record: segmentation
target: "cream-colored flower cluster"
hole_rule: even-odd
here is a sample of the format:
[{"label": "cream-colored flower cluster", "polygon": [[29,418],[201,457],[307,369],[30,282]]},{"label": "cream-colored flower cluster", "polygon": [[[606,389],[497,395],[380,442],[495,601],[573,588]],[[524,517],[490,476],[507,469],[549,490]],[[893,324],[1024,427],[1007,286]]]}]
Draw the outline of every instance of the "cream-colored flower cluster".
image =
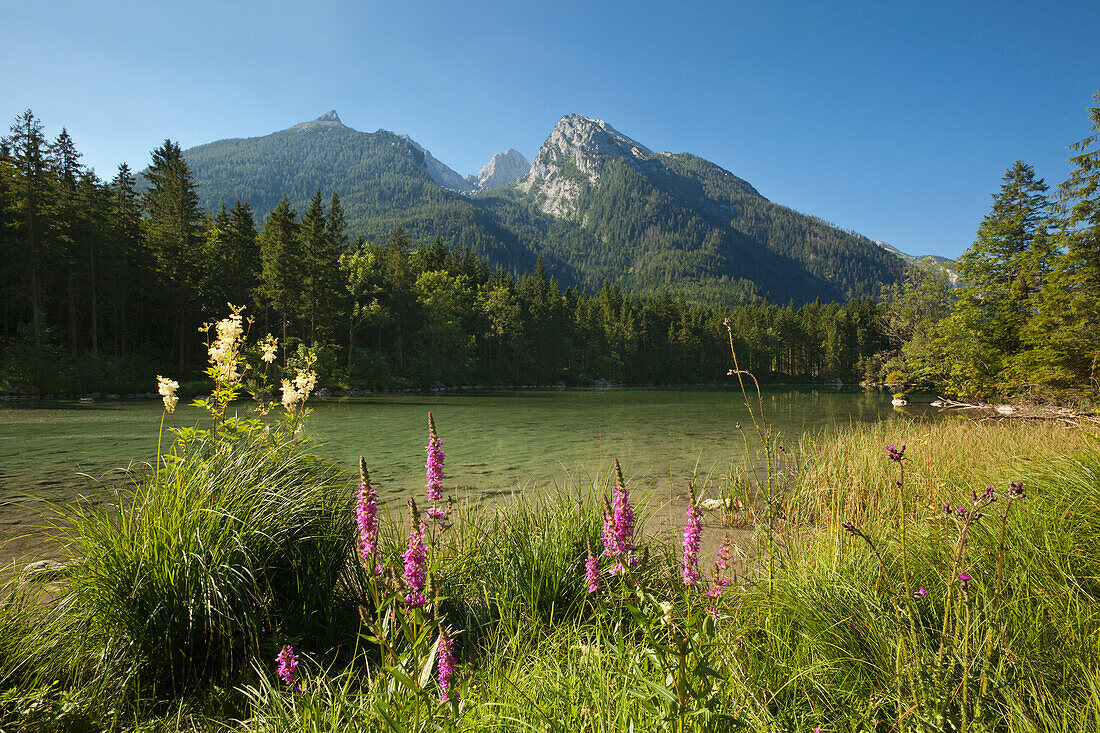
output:
[{"label": "cream-colored flower cluster", "polygon": [[286,409],[292,410],[300,403],[308,399],[316,384],[316,374],[308,368],[298,372],[293,382],[286,380],[282,380],[282,403]]},{"label": "cream-colored flower cluster", "polygon": [[227,318],[220,321],[216,324],[216,340],[209,346],[208,353],[211,363],[217,370],[219,383],[226,385],[237,383],[241,376],[238,367],[240,341],[244,331],[242,318],[239,312],[235,312]]},{"label": "cream-colored flower cluster", "polygon": [[174,380],[159,375],[157,376],[158,386],[158,392],[162,397],[165,409],[169,414],[173,413],[175,408],[178,403],[178,398],[176,392],[180,385]]},{"label": "cream-colored flower cluster", "polygon": [[277,340],[269,333],[262,342],[259,343],[262,353],[261,357],[262,361],[269,365],[274,362],[276,358]]}]

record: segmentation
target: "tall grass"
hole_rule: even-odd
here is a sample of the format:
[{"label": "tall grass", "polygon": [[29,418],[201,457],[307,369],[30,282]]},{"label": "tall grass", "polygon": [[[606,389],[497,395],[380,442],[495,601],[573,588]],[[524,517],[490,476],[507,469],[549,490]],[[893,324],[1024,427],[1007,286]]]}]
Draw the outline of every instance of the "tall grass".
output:
[{"label": "tall grass", "polygon": [[355,538],[348,477],[341,470],[319,461],[294,445],[256,436],[233,442],[202,437],[182,444],[161,469],[152,472],[114,504],[92,508],[77,506],[63,517],[58,537],[79,559],[65,584],[60,607],[68,609],[81,626],[81,638],[101,656],[116,684],[139,695],[165,698],[236,680],[278,636],[303,637],[323,646],[345,604],[338,597]]},{"label": "tall grass", "polygon": [[[686,588],[679,579],[679,547],[644,534],[649,553],[635,580],[609,579],[600,595],[589,595],[582,580],[589,545],[599,548],[606,480],[554,496],[518,496],[499,508],[457,508],[446,531],[435,535],[433,583],[443,597],[435,613],[456,640],[456,704],[441,704],[432,682],[408,685],[363,650],[367,635],[360,623],[367,569],[356,564],[352,492],[347,475],[308,456],[300,446],[260,439],[193,443],[112,507],[74,510],[61,537],[82,560],[58,580],[53,599],[14,583],[0,602],[0,710],[14,731],[14,710],[50,709],[41,719],[63,731],[64,703],[74,695],[119,699],[127,713],[78,718],[113,730],[152,725],[168,730],[203,726],[261,731],[537,730],[542,731],[695,730],[1100,731],[1100,448],[1085,432],[1047,424],[896,422],[809,436],[800,445],[798,474],[780,484],[771,518],[760,512],[757,532],[773,532],[774,556],[750,563],[711,614],[700,588]],[[275,680],[273,658],[283,642],[304,649],[300,693]],[[383,564],[399,568],[407,529],[393,516],[384,518]],[[968,524],[941,505],[976,507],[987,485],[1001,495]],[[226,689],[231,705],[184,710],[195,691]],[[885,455],[889,443],[907,445],[902,470]],[[52,636],[41,631],[42,614],[67,624]],[[1009,481],[1023,481],[1026,497],[1007,502]],[[957,575],[970,575],[965,594]],[[424,650],[429,674],[434,651]]]}]

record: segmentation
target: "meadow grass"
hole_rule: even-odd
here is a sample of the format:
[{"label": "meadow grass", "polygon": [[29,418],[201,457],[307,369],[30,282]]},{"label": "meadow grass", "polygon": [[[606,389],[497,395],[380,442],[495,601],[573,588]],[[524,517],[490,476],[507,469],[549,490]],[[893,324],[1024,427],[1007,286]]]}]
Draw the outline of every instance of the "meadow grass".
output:
[{"label": "meadow grass", "polygon": [[[680,581],[680,548],[637,527],[639,564],[623,577],[604,576],[601,591],[589,595],[583,580],[589,547],[599,554],[610,477],[552,496],[518,496],[498,508],[460,507],[430,533],[430,612],[411,611],[400,602],[400,582],[354,561],[356,533],[350,476],[309,456],[304,446],[259,440],[193,443],[112,506],[73,508],[58,538],[80,561],[50,585],[13,577],[0,601],[0,726],[4,731],[127,730],[384,731],[457,730],[613,731],[650,730],[1100,731],[1100,445],[1085,431],[1049,423],[942,421],[882,423],[809,436],[801,441],[797,473],[783,482],[775,513],[772,557],[751,560],[717,602]],[[382,561],[399,572],[410,526],[405,516],[382,516]],[[435,677],[442,628],[455,640],[454,698],[441,703]],[[300,692],[275,678],[274,654],[288,642],[301,652]],[[404,642],[394,629],[407,614],[417,631]],[[905,443],[903,460],[890,461],[885,446]],[[379,584],[392,584],[393,602],[379,600]],[[1010,497],[1012,481],[1023,481],[1023,498]],[[389,652],[371,639],[388,633]]]}]

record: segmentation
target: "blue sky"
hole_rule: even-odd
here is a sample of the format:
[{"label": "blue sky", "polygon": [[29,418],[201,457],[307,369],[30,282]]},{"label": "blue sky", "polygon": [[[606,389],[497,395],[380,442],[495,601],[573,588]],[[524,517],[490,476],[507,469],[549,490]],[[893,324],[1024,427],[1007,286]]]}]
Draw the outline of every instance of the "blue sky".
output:
[{"label": "blue sky", "polygon": [[32,109],[53,136],[65,125],[88,164],[109,178],[120,161],[144,168],[154,147],[168,137],[188,147],[219,138],[264,135],[336,108],[346,125],[369,132],[381,128],[407,133],[463,175],[478,170],[494,153],[512,146],[531,159],[560,116],[573,112],[604,119],[652,149],[699,154],[747,180],[768,198],[918,254],[958,255],[969,245],[1005,170],[1020,157],[1053,185],[1069,171],[1066,146],[1089,132],[1085,110],[1100,82],[1100,2],[1047,3],[517,2],[116,2],[0,0],[0,120],[7,126],[26,108]]}]

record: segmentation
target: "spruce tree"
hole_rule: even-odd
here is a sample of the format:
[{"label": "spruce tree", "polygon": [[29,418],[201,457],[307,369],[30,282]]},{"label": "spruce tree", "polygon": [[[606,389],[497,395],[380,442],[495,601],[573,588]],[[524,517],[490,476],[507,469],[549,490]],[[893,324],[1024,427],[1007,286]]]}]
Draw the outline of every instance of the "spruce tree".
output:
[{"label": "spruce tree", "polygon": [[960,275],[965,284],[960,290],[954,312],[944,323],[940,345],[947,361],[949,388],[958,393],[988,396],[998,391],[1014,391],[1024,377],[1014,367],[1021,352],[1024,328],[1034,309],[1036,296],[1052,255],[1047,229],[1050,210],[1046,183],[1035,176],[1034,168],[1022,161],[1017,161],[1004,175],[990,212],[979,225],[974,243],[959,260]]},{"label": "spruce tree", "polygon": [[279,320],[276,328],[268,330],[282,331],[281,342],[285,349],[287,330],[294,328],[291,320],[299,310],[303,264],[298,232],[297,216],[290,205],[288,196],[284,196],[278,205],[267,215],[259,238],[262,267],[261,301],[277,315]]},{"label": "spruce tree", "polygon": [[[1029,329],[1035,358],[1041,377],[1059,387],[1090,390],[1095,394],[1100,392],[1100,144],[1100,106],[1089,108],[1090,134],[1069,147],[1078,153],[1068,159],[1075,167],[1066,181],[1059,186],[1061,219],[1058,234],[1061,247],[1054,269],[1046,280],[1037,314]],[[1100,90],[1092,98],[1100,105]]]},{"label": "spruce tree", "polygon": [[150,185],[142,198],[146,215],[147,239],[165,287],[170,309],[174,317],[177,339],[178,374],[184,374],[187,343],[193,327],[190,320],[199,289],[203,218],[192,174],[178,144],[167,140],[152,153],[152,163],[145,175]]},{"label": "spruce tree", "polygon": [[36,361],[43,348],[47,318],[44,299],[46,284],[45,272],[53,262],[49,234],[53,223],[52,214],[53,193],[52,180],[52,164],[49,145],[42,131],[42,124],[28,108],[11,127],[10,148],[10,163],[16,174],[11,198],[17,258],[13,268],[19,272],[16,282],[24,284],[18,289],[23,293],[30,311]]}]

